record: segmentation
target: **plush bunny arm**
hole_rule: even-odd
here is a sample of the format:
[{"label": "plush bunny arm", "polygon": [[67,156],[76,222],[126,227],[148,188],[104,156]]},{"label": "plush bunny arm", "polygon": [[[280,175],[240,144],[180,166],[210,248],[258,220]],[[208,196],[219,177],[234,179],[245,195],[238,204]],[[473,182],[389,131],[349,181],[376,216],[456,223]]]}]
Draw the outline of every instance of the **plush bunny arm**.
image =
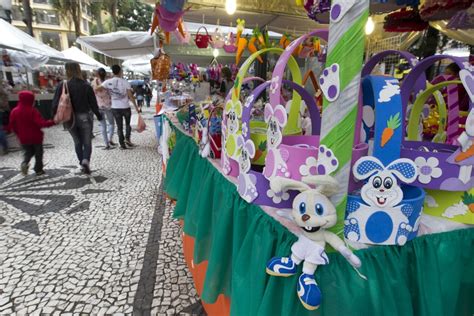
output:
[{"label": "plush bunny arm", "polygon": [[331,232],[327,231],[325,231],[325,238],[328,243],[335,249],[342,254],[351,265],[357,268],[361,267],[361,262],[359,258],[355,255],[353,254],[351,250],[347,248],[342,240],[335,234]]}]

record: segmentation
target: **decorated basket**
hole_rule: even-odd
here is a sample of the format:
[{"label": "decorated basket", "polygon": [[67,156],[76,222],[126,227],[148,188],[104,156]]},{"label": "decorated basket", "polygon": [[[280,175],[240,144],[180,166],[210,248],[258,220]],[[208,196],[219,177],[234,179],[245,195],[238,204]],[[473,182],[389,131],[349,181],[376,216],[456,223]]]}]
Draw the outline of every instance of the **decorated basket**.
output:
[{"label": "decorated basket", "polygon": [[[208,48],[209,44],[212,44],[212,39],[211,35],[209,35],[207,28],[203,26],[201,26],[197,31],[195,37],[195,43],[198,48],[203,49]],[[201,29],[204,29],[205,33],[206,34],[200,34]]]},{"label": "decorated basket", "polygon": [[474,175],[472,171],[474,164],[474,148],[469,145],[474,136],[474,116],[472,104],[474,100],[474,68],[465,59],[444,55],[429,56],[419,63],[406,78],[402,86],[401,93],[404,110],[407,106],[409,99],[413,92],[413,84],[421,73],[438,61],[444,59],[452,59],[460,68],[459,77],[470,98],[470,105],[471,111],[466,122],[466,129],[456,140],[455,145],[442,143],[426,142],[418,140],[418,133],[416,127],[420,113],[420,108],[432,92],[451,85],[458,82],[443,82],[436,85],[419,95],[415,102],[408,126],[408,139],[403,143],[402,156],[414,159],[419,169],[420,173],[414,185],[427,189],[427,196],[424,208],[424,213],[464,223],[474,224],[471,198],[474,193]]},{"label": "decorated basket", "polygon": [[156,57],[151,59],[150,61],[152,73],[152,79],[155,80],[163,81],[167,80],[170,74],[171,60],[171,59],[164,51],[160,50],[159,55]]},{"label": "decorated basket", "polygon": [[[242,134],[238,136],[237,144],[238,144],[240,151],[238,158],[239,165],[238,188],[239,193],[245,201],[260,205],[264,205],[289,208],[296,193],[297,192],[273,192],[270,188],[269,181],[260,171],[252,170],[251,161],[256,153],[256,149],[247,127],[250,123],[251,112],[254,102],[263,91],[271,86],[272,82],[268,81],[256,88],[249,97],[251,101],[245,103],[242,116]],[[283,136],[282,142],[279,146],[282,151],[292,151],[292,156],[288,156],[287,164],[296,165],[301,168],[290,177],[301,180],[302,175],[317,174],[316,163],[316,158],[318,154],[319,137],[320,123],[320,115],[317,109],[315,99],[301,86],[291,81],[283,80],[282,83],[286,84],[295,91],[300,94],[302,98],[307,105],[312,119],[312,131],[315,136]],[[265,118],[274,115],[283,121],[287,120],[286,110],[280,105],[277,114],[269,103],[265,105]],[[272,127],[273,121],[267,121],[267,135],[272,134]],[[269,161],[267,155],[266,163]],[[308,145],[311,141],[312,145]]]},{"label": "decorated basket", "polygon": [[367,76],[362,83],[364,105],[371,107],[374,113],[373,146],[373,155],[362,157],[356,161],[353,167],[353,172],[356,179],[364,181],[360,193],[348,195],[348,200],[344,225],[344,237],[352,242],[365,244],[404,245],[407,241],[416,237],[425,194],[422,189],[407,184],[414,182],[417,176],[417,169],[415,163],[408,159],[400,159],[400,152],[403,134],[402,121],[402,107],[398,80],[393,78],[381,76]]},{"label": "decorated basket", "polygon": [[[240,100],[240,93],[244,78],[253,62],[262,54],[267,53],[283,53],[283,50],[279,48],[268,48],[256,52],[250,56],[242,65],[236,77],[234,86],[230,91],[227,98],[224,110],[223,128],[224,140],[224,153],[221,162],[224,173],[233,176],[238,176],[239,173],[236,161],[239,154],[237,143],[237,138],[241,133],[241,126],[240,121],[242,113],[242,104]],[[301,98],[296,91],[293,91],[292,108],[289,119],[296,126],[299,114],[299,109]],[[295,59],[292,56],[288,61],[288,65],[294,81],[298,84],[301,84],[302,80],[298,65]],[[293,132],[299,133],[301,131],[296,129]],[[280,95],[277,99],[280,100]]]}]

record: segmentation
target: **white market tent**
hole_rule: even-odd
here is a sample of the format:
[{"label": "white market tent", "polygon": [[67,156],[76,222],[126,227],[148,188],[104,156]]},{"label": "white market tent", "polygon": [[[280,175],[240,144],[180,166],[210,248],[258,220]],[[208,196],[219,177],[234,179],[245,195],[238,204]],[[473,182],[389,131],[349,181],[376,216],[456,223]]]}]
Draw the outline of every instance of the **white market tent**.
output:
[{"label": "white market tent", "polygon": [[5,48],[20,51],[24,53],[21,57],[28,59],[31,55],[36,61],[39,58],[36,55],[47,57],[46,62],[64,62],[68,60],[62,53],[49,46],[38,41],[26,33],[5,21],[0,18],[0,48]]},{"label": "white market tent", "polygon": [[103,64],[97,61],[93,58],[87,54],[76,47],[72,47],[62,51],[65,57],[69,59],[77,62],[81,64],[81,68],[87,70],[94,70],[99,68],[103,68],[107,70],[108,71],[110,71],[110,68]]}]

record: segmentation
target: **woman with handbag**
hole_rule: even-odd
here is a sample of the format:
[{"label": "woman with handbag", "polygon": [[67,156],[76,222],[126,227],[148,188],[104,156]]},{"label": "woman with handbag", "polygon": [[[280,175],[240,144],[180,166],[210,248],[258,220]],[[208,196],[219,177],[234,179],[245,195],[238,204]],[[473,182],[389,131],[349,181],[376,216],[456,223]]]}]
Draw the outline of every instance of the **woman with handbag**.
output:
[{"label": "woman with handbag", "polygon": [[111,98],[110,94],[107,90],[103,89],[98,89],[106,79],[106,72],[104,68],[99,68],[97,71],[97,76],[92,83],[92,86],[94,90],[98,104],[99,110],[103,117],[103,121],[101,123],[101,130],[105,146],[105,150],[111,149],[115,144],[112,140],[114,134],[115,126],[114,117],[111,108]]},{"label": "woman with handbag", "polygon": [[[73,138],[76,154],[83,173],[90,174],[90,162],[92,150],[92,118],[90,114],[92,111],[100,122],[103,118],[99,111],[96,97],[92,88],[82,77],[80,65],[74,62],[65,64],[67,80],[58,85],[53,100],[53,113],[55,116],[55,122],[64,124]],[[69,107],[71,107],[71,114],[66,109]]]}]

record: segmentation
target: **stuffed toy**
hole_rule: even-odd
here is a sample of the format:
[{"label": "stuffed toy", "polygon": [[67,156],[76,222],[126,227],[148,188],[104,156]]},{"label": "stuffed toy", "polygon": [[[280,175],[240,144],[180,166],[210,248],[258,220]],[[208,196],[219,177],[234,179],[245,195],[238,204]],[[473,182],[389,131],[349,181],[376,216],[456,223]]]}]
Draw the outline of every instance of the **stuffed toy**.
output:
[{"label": "stuffed toy", "polygon": [[309,310],[315,310],[320,306],[322,297],[321,292],[316,282],[314,274],[318,266],[328,264],[329,260],[325,250],[326,243],[328,243],[345,257],[351,265],[358,268],[362,265],[360,259],[349,250],[337,235],[327,230],[335,225],[337,221],[336,209],[328,197],[338,192],[338,185],[334,178],[326,174],[303,177],[302,182],[281,177],[275,177],[270,180],[270,187],[275,192],[280,192],[288,190],[296,190],[302,192],[295,197],[292,207],[292,216],[302,231],[297,240],[291,247],[291,255],[287,257],[274,257],[267,263],[266,272],[271,275],[287,277],[296,274],[298,265],[303,264],[302,274],[298,277],[297,294],[303,306]]}]

